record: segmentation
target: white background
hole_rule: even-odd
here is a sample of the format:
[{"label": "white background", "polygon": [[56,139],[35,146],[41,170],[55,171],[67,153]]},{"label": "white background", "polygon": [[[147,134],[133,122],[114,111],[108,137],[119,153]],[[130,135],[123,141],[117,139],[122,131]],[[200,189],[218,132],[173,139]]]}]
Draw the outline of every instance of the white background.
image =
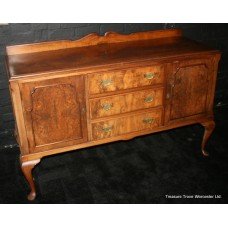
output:
[{"label": "white background", "polygon": [[[140,227],[150,228],[171,227],[180,228],[228,227],[227,220],[228,210],[227,205],[167,205],[163,204],[153,205],[97,205],[36,205],[32,204],[28,205],[3,205],[0,205],[0,227],[12,227],[16,228],[20,227],[41,228],[55,227],[68,228],[73,227],[84,228],[82,227],[117,228],[121,227],[128,228]],[[85,0],[79,1],[49,1],[45,0],[36,1],[30,0],[8,0],[0,3],[0,23],[45,23],[49,22],[64,23],[68,23],[72,22],[77,23],[119,23],[175,23],[212,22],[216,23],[227,22],[228,16],[225,1],[201,1],[197,0],[185,1],[179,1],[173,0],[167,1],[139,0],[141,1],[127,0],[120,0],[107,1],[95,0],[91,1]]]}]

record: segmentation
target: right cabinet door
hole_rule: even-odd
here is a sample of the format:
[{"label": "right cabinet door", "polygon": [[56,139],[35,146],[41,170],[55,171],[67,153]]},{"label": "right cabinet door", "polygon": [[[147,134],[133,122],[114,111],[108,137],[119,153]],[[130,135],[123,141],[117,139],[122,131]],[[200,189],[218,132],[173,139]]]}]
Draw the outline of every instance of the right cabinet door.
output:
[{"label": "right cabinet door", "polygon": [[170,120],[173,120],[182,118],[189,117],[200,114],[206,113],[207,109],[207,97],[209,85],[210,67],[205,61],[187,61],[180,64],[175,70],[173,77],[173,81],[171,85],[172,89],[172,94],[170,116]]}]

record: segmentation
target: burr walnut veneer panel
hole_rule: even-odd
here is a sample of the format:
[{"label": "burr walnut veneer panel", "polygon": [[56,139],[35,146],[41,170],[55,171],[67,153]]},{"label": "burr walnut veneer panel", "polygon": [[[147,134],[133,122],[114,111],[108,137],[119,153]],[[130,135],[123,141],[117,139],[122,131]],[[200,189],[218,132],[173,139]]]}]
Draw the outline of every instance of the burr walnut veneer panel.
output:
[{"label": "burr walnut veneer panel", "polygon": [[59,41],[11,46],[7,47],[6,63],[9,76],[10,90],[16,123],[15,134],[20,147],[21,154],[20,158],[22,170],[30,186],[31,190],[28,199],[33,200],[36,196],[35,184],[32,175],[32,170],[44,156],[51,155],[119,140],[127,140],[135,137],[191,124],[201,124],[205,129],[201,147],[202,153],[208,155],[205,149],[205,145],[213,130],[215,125],[213,118],[213,104],[218,64],[221,55],[219,51],[183,37],[181,30],[175,29],[136,33],[125,35],[110,32],[102,36],[91,34],[79,40],[71,41]]},{"label": "burr walnut veneer panel", "polygon": [[63,146],[85,142],[87,139],[85,107],[84,84],[84,77],[66,77],[68,78],[51,79],[34,82],[28,82],[20,84],[23,109],[24,109],[24,116],[26,123],[27,133],[30,151],[42,151]]}]

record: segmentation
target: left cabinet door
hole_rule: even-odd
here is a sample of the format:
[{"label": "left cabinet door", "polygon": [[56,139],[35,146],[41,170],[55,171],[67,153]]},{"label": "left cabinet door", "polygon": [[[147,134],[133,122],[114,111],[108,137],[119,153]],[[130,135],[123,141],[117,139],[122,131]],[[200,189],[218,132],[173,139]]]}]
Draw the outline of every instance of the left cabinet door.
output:
[{"label": "left cabinet door", "polygon": [[86,109],[84,81],[83,76],[76,76],[72,77],[69,77],[50,79],[20,83],[20,87],[23,109],[25,121],[26,131],[30,149],[30,153],[32,153],[54,149],[56,149],[67,146],[72,146],[87,141],[87,136]]}]

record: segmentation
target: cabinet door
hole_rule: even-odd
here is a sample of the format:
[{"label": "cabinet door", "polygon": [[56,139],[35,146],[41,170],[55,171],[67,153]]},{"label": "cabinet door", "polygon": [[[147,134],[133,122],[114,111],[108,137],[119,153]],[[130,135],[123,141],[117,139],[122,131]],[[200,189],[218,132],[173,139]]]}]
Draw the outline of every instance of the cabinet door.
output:
[{"label": "cabinet door", "polygon": [[25,122],[30,149],[30,153],[52,149],[68,146],[84,142],[87,140],[87,128],[85,110],[85,99],[84,80],[82,76],[53,79],[31,82],[27,82],[20,85],[23,106],[24,110]]},{"label": "cabinet door", "polygon": [[192,116],[201,114],[205,114],[207,110],[207,97],[209,85],[209,70],[206,62],[201,60],[202,61],[192,61],[181,63],[176,70],[174,74],[172,86],[172,94],[170,116],[170,120],[173,120]]}]

